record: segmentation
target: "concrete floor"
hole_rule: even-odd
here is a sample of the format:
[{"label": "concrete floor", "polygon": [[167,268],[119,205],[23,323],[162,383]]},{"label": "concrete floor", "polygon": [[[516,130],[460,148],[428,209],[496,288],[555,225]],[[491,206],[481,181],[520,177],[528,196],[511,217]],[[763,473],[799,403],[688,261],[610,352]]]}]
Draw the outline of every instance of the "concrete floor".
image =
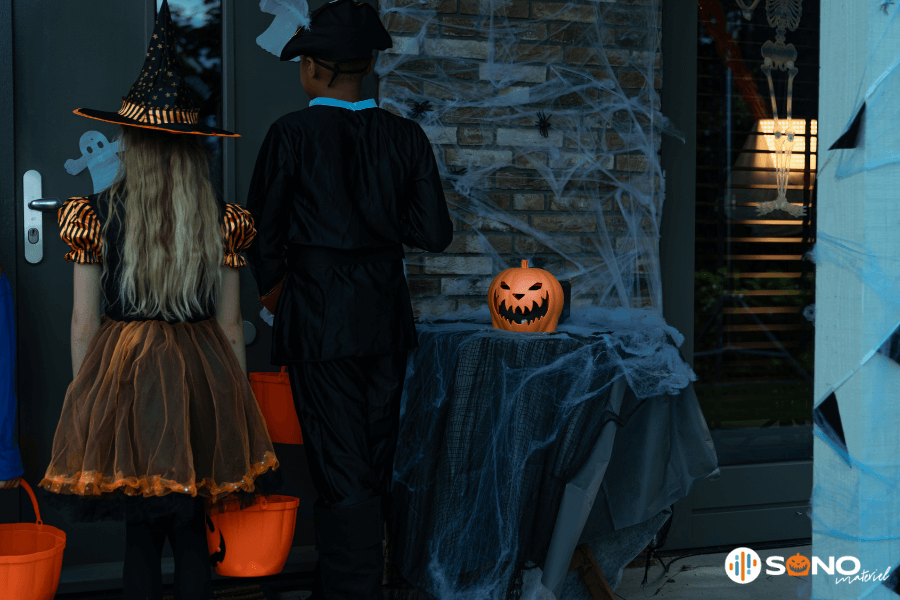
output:
[{"label": "concrete floor", "polygon": [[[811,577],[794,577],[786,575],[768,576],[764,572],[753,582],[746,584],[738,584],[731,581],[725,573],[724,566],[727,555],[723,553],[702,555],[679,560],[672,565],[667,575],[658,562],[651,566],[646,586],[640,585],[644,575],[644,567],[626,568],[621,583],[615,591],[620,600],[643,600],[650,597],[668,600],[695,600],[699,599],[722,600],[783,600],[808,599],[811,595]],[[758,551],[762,560],[774,555],[786,558],[798,553],[807,557],[811,556],[811,545],[791,548]],[[305,600],[311,593],[306,591],[292,591],[279,594],[277,600]]]},{"label": "concrete floor", "polygon": [[[811,597],[811,577],[796,577],[787,575],[769,576],[763,571],[755,581],[745,584],[734,583],[727,575],[724,568],[727,555],[723,553],[703,555],[681,559],[672,565],[667,575],[658,562],[651,566],[646,586],[640,585],[644,575],[644,567],[625,569],[621,583],[615,591],[621,600],[640,600],[651,597],[669,600],[689,600],[704,599],[727,600],[782,600],[807,599]],[[786,559],[798,553],[808,558],[812,555],[811,546],[758,551],[763,563],[770,556],[781,556]]]},{"label": "concrete floor", "polygon": [[[620,585],[615,591],[619,600],[642,600],[648,598],[656,598],[668,600],[695,600],[699,599],[722,600],[784,600],[807,599],[811,598],[811,577],[794,577],[786,575],[768,576],[764,572],[753,582],[746,584],[733,583],[724,570],[726,553],[702,555],[681,559],[671,565],[669,573],[664,572],[658,561],[650,567],[647,585],[641,585],[644,574],[644,566],[625,569]],[[811,545],[791,548],[757,551],[764,563],[769,556],[778,555],[786,558],[798,553],[807,557],[811,556]],[[304,590],[292,590],[277,593],[278,600],[306,600],[312,592]],[[541,599],[551,597],[547,589],[545,594],[536,594]],[[121,565],[116,575],[120,577]],[[667,556],[666,562],[673,559]]]}]

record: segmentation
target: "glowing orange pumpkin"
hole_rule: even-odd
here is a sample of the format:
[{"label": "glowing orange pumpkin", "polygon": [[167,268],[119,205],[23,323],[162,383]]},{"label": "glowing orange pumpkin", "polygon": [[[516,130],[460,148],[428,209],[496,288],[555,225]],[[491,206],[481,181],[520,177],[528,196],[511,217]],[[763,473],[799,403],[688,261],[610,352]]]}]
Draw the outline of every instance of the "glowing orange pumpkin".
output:
[{"label": "glowing orange pumpkin", "polygon": [[789,557],[786,563],[787,571],[790,576],[807,576],[810,568],[810,562],[808,558],[799,554]]},{"label": "glowing orange pumpkin", "polygon": [[563,307],[564,300],[562,287],[556,278],[546,270],[535,268],[529,268],[527,260],[521,260],[521,268],[512,268],[502,271],[491,283],[488,293],[488,302],[494,328],[512,331],[531,332],[555,332]]}]

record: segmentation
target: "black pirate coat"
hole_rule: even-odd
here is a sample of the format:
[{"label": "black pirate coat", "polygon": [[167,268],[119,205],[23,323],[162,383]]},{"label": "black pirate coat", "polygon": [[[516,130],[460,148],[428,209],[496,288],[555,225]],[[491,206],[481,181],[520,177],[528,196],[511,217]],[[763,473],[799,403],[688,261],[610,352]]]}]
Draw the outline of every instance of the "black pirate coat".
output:
[{"label": "black pirate coat", "polygon": [[272,125],[262,145],[251,182],[247,208],[254,218],[258,235],[248,251],[249,262],[257,282],[261,300],[282,286],[275,313],[272,354],[272,364],[279,364],[381,354],[414,348],[416,341],[412,310],[402,259],[402,244],[434,252],[443,251],[452,240],[452,227],[433,150],[420,125],[377,108],[372,101],[349,103],[320,98],[303,110],[286,115]]}]

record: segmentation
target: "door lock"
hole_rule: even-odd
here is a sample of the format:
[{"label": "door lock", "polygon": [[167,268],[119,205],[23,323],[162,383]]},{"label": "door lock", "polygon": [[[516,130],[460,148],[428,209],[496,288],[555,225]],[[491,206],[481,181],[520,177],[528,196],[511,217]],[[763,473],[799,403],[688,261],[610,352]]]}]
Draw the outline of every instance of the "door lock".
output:
[{"label": "door lock", "polygon": [[24,251],[26,260],[30,263],[37,264],[43,259],[43,240],[42,231],[43,217],[42,212],[57,212],[63,204],[58,198],[42,198],[42,182],[40,173],[34,170],[28,170],[23,177],[24,205],[23,215],[24,223]]},{"label": "door lock", "polygon": [[23,213],[24,227],[24,252],[26,260],[30,263],[35,264],[39,263],[43,258],[42,213],[31,206],[32,201],[42,198],[42,185],[41,176],[36,170],[28,170],[23,177],[24,207]]}]

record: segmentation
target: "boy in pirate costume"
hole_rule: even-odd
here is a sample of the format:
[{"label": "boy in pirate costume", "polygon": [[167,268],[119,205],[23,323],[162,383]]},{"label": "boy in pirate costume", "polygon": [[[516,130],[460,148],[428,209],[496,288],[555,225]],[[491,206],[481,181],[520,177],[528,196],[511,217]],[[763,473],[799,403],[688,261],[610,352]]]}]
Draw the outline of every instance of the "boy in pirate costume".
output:
[{"label": "boy in pirate costume", "polygon": [[443,251],[453,239],[451,223],[432,148],[420,125],[377,108],[373,100],[360,101],[360,83],[373,70],[372,50],[390,49],[392,41],[372,6],[350,0],[337,0],[312,13],[309,30],[300,29],[281,51],[282,62],[300,56],[301,82],[311,100],[309,108],[286,115],[272,125],[260,149],[247,204],[259,233],[248,254],[264,305],[274,314],[272,363],[287,365],[313,482],[319,494],[315,507],[316,541],[319,554],[313,598],[357,600],[382,597],[383,537],[408,351],[417,345],[412,310],[404,273],[402,243],[433,252]]}]

